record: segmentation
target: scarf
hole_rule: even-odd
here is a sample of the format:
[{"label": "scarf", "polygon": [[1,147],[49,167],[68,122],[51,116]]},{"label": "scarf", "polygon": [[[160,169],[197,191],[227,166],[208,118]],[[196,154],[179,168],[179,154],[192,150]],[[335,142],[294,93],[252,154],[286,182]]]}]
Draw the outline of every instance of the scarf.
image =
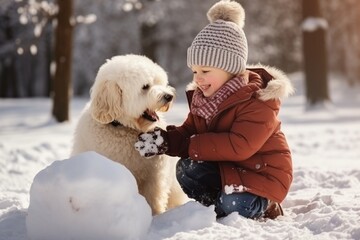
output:
[{"label": "scarf", "polygon": [[198,116],[203,118],[206,120],[206,124],[209,124],[213,117],[217,114],[219,105],[230,96],[235,92],[248,83],[247,79],[239,76],[236,76],[225,83],[216,93],[209,97],[205,97],[200,89],[196,88],[195,92],[194,92],[191,104],[191,113]]}]

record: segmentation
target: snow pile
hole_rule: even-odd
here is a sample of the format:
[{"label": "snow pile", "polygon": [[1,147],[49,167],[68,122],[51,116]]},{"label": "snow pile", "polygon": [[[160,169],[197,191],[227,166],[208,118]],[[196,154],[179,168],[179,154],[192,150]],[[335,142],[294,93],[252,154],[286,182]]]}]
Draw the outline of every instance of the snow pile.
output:
[{"label": "snow pile", "polygon": [[56,161],[36,175],[30,190],[30,203],[26,220],[27,233],[30,239],[37,240],[57,240],[75,239],[79,240],[120,239],[142,239],[148,231],[152,220],[151,210],[145,199],[138,192],[136,182],[133,176],[125,167],[106,158],[94,152],[87,152],[66,160]]},{"label": "snow pile", "polygon": [[206,207],[197,202],[193,201],[190,201],[185,204],[176,208],[170,210],[160,215],[155,216],[153,220],[150,233],[146,239],[163,239],[168,238],[174,235],[179,232],[188,232],[205,228],[210,227],[214,224],[216,219],[216,215],[214,210],[214,206]]}]

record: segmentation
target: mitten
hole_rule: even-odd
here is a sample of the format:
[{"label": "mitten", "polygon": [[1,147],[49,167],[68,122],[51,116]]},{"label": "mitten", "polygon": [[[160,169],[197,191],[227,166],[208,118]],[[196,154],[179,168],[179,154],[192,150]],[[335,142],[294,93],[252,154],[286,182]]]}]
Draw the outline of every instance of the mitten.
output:
[{"label": "mitten", "polygon": [[168,145],[168,149],[166,152],[167,155],[174,156],[178,156],[182,158],[186,158],[189,157],[188,151],[190,143],[190,138],[186,136],[179,131],[178,131],[176,127],[172,125],[168,125],[170,126],[167,126],[167,132],[166,136]]},{"label": "mitten", "polygon": [[164,139],[164,135],[166,135],[166,131],[163,130],[159,128],[155,128],[154,131],[149,132],[140,134],[139,133],[138,140],[135,144],[135,149],[139,152],[141,156],[149,158],[154,156],[163,154],[167,151],[168,147],[167,141]]}]

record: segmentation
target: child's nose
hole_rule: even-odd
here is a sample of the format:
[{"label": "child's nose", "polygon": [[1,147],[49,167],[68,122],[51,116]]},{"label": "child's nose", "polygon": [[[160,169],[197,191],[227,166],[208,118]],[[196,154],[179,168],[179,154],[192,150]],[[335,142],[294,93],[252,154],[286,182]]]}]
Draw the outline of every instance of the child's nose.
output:
[{"label": "child's nose", "polygon": [[198,73],[195,77],[196,81],[199,82],[203,81],[203,77],[199,74]]}]

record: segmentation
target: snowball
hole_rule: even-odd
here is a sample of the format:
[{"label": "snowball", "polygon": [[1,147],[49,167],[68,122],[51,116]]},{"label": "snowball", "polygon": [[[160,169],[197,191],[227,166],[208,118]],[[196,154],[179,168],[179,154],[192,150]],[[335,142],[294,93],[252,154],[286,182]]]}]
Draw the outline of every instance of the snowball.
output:
[{"label": "snowball", "polygon": [[30,190],[30,202],[26,224],[29,238],[35,240],[60,240],[75,239],[79,240],[120,239],[142,239],[148,231],[152,220],[151,209],[144,198],[140,195],[134,177],[125,167],[106,158],[94,152],[87,152],[65,160],[57,161],[38,173],[35,177]]}]

